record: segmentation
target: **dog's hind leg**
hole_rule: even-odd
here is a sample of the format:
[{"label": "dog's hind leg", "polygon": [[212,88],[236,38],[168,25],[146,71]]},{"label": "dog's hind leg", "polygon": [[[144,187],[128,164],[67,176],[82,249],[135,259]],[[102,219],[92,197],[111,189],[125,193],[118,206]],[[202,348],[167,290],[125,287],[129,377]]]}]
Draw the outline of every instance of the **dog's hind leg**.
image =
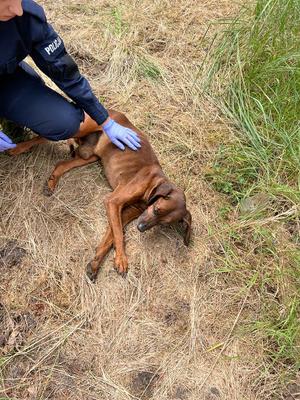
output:
[{"label": "dog's hind leg", "polygon": [[55,168],[46,184],[44,192],[45,195],[48,196],[52,195],[56,187],[58,182],[62,175],[71,170],[74,168],[76,168],[90,164],[99,160],[98,156],[93,156],[87,159],[84,159],[78,156],[77,155],[74,159],[63,161],[58,162],[55,167]]},{"label": "dog's hind leg", "polygon": [[[106,255],[109,251],[113,245],[113,235],[112,230],[109,225],[105,234],[100,244],[96,250],[96,254],[93,260],[87,265],[86,270],[87,275],[92,282],[95,282],[98,273],[101,265]],[[143,206],[136,205],[130,206],[124,208],[122,212],[122,224],[123,228],[132,221],[140,216],[144,210]]]}]

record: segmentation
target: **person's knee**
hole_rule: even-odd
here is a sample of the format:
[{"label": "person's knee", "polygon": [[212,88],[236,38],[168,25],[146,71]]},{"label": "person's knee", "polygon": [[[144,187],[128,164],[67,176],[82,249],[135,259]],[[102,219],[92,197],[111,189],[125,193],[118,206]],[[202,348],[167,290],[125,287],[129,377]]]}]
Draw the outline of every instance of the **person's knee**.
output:
[{"label": "person's knee", "polygon": [[47,137],[47,139],[54,141],[66,140],[74,137],[79,130],[83,117],[82,118],[83,112],[77,109],[74,106],[74,111],[58,116],[54,116],[50,124],[53,125],[49,128],[47,132],[40,133],[41,136]]},{"label": "person's knee", "polygon": [[54,133],[50,140],[56,141],[65,140],[69,139],[75,136],[75,135],[78,131],[80,126],[80,120],[78,119],[73,119],[75,118],[72,119],[64,120],[59,128],[56,128],[56,133]]}]

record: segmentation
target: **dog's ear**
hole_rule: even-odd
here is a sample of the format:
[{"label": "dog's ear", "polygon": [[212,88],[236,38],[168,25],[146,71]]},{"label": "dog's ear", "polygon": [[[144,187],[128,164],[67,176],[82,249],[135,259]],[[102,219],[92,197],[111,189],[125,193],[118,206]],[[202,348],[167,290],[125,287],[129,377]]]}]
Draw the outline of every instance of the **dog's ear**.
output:
[{"label": "dog's ear", "polygon": [[183,219],[182,221],[184,230],[184,243],[187,247],[189,245],[190,241],[191,234],[191,230],[192,220],[191,213],[187,210],[186,214]]},{"label": "dog's ear", "polygon": [[153,190],[150,195],[148,202],[148,206],[152,204],[160,197],[167,197],[171,193],[174,188],[174,187],[171,183],[167,183],[167,182],[161,184],[155,188]]}]

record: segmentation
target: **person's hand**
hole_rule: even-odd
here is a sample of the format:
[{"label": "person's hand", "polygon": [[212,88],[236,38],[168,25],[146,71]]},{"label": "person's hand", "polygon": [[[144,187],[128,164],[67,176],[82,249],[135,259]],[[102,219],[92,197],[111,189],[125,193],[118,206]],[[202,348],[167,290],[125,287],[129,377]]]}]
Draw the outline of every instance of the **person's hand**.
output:
[{"label": "person's hand", "polygon": [[137,134],[134,131],[119,124],[112,119],[110,119],[102,125],[103,130],[114,144],[121,150],[125,150],[124,144],[128,146],[131,149],[137,151],[141,146],[140,141],[141,141]]},{"label": "person's hand", "polygon": [[3,152],[7,150],[12,149],[16,147],[16,144],[13,143],[10,138],[1,131],[0,132],[0,152]]}]

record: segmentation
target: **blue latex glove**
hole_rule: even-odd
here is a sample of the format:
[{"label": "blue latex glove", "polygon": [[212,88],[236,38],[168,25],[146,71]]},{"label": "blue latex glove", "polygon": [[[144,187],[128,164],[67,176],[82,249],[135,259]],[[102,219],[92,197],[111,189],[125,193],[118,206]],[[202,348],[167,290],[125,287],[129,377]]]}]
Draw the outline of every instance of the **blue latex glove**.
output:
[{"label": "blue latex glove", "polygon": [[1,131],[0,132],[0,152],[4,152],[5,151],[16,147],[16,144],[13,143],[10,138]]},{"label": "blue latex glove", "polygon": [[125,150],[124,144],[128,146],[131,149],[137,151],[141,146],[140,141],[141,141],[137,134],[129,128],[124,127],[116,122],[111,118],[109,121],[102,125],[103,130],[114,144],[121,150]]}]

